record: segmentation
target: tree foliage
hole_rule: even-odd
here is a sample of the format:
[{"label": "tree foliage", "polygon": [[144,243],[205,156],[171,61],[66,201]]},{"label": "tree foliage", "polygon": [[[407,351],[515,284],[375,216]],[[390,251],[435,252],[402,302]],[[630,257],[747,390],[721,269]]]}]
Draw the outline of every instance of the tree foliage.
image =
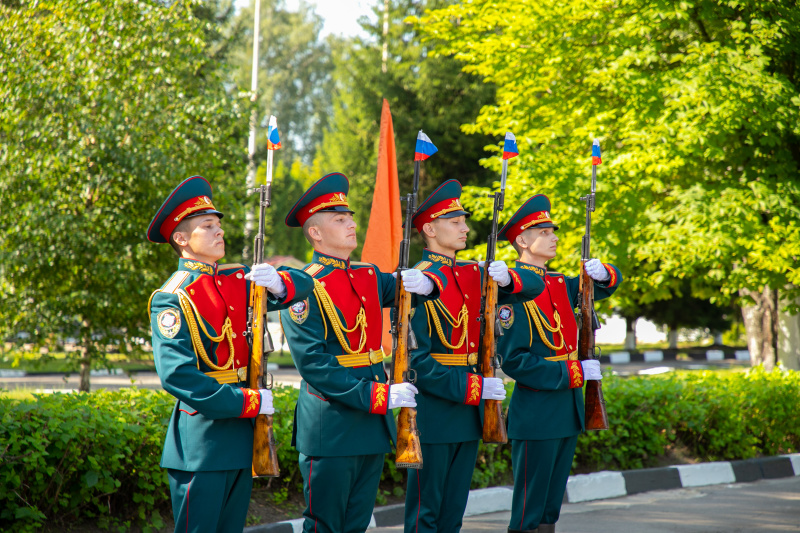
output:
[{"label": "tree foliage", "polygon": [[[796,65],[800,51],[800,8],[789,2],[702,0],[681,3],[632,0],[519,1],[514,6],[490,0],[475,0],[435,11],[422,18],[419,27],[437,47],[436,53],[462,60],[466,72],[478,75],[498,89],[494,103],[483,108],[467,130],[500,136],[507,129],[516,133],[520,150],[507,205],[515,206],[534,192],[551,195],[554,216],[562,223],[562,248],[577,250],[582,228],[583,204],[577,199],[588,191],[591,138],[600,138],[604,153],[598,184],[598,207],[595,216],[595,254],[619,264],[626,276],[627,289],[641,295],[643,303],[665,298],[688,278],[698,293],[718,285],[714,300],[731,300],[742,288],[781,287],[800,285],[800,182],[797,178],[800,159],[800,80]],[[577,265],[577,254],[561,254],[556,265]],[[487,163],[498,170],[499,157]]]},{"label": "tree foliage", "polygon": [[[0,275],[5,289],[0,297],[0,332],[4,338],[24,330],[40,340],[53,336],[79,338],[84,349],[84,371],[94,356],[102,357],[106,343],[118,342],[123,351],[133,336],[148,337],[147,298],[174,267],[175,255],[168,246],[156,246],[145,241],[144,230],[169,191],[184,178],[199,173],[216,185],[232,172],[242,172],[248,111],[247,100],[225,92],[219,67],[211,58],[210,44],[220,44],[205,21],[194,14],[202,6],[194,2],[177,2],[168,7],[155,0],[138,1],[56,0],[0,5],[0,179],[0,227]],[[225,200],[216,203],[225,212]]]},{"label": "tree foliage", "polygon": [[[356,37],[335,47],[335,90],[333,115],[320,150],[318,164],[323,172],[341,171],[349,177],[351,184],[350,202],[356,212],[360,246],[366,233],[375,181],[382,101],[386,97],[392,110],[401,195],[411,189],[415,140],[420,128],[429,136],[440,151],[422,165],[420,200],[446,179],[455,178],[466,184],[486,184],[493,175],[478,164],[485,145],[493,141],[485,134],[463,135],[461,125],[472,120],[481,106],[492,101],[494,90],[473,75],[461,71],[460,64],[450,57],[430,57],[430,45],[421,42],[421,31],[406,19],[410,16],[423,14],[425,10],[447,5],[452,2],[440,0],[390,0],[388,4],[388,34],[383,34],[384,1],[375,2],[376,22],[360,21],[368,37]],[[382,57],[384,42],[388,46],[385,67]]]},{"label": "tree foliage", "polygon": [[[310,165],[321,142],[331,109],[332,71],[331,44],[336,38],[321,39],[322,20],[307,3],[301,1],[296,12],[288,10],[283,0],[261,0],[260,11],[257,107],[261,132],[265,132],[269,115],[277,116],[283,146],[281,154],[284,161],[300,158],[306,165]],[[234,28],[240,38],[239,46],[230,50],[228,60],[233,68],[234,80],[239,87],[250,87],[252,79],[254,8],[252,0],[250,5],[242,9],[234,22]],[[262,134],[257,138],[259,148],[265,151],[266,137]]]}]

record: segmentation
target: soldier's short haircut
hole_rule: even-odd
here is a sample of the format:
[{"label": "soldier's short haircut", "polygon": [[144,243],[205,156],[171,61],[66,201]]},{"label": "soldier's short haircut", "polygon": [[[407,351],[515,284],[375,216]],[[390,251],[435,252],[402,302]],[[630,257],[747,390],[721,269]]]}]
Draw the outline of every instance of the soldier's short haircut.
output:
[{"label": "soldier's short haircut", "polygon": [[[426,248],[429,248],[430,241],[429,238],[424,231],[424,224],[423,227],[423,231],[419,232],[422,238]],[[431,225],[440,219],[437,218],[429,222]]]},{"label": "soldier's short haircut", "polygon": [[177,253],[178,257],[182,257],[182,250],[180,246],[176,243],[173,237],[174,233],[179,232],[187,232],[189,223],[190,217],[182,220],[175,228],[172,233],[169,237],[169,243],[175,251]]},{"label": "soldier's short haircut", "polygon": [[306,220],[302,227],[303,234],[307,241],[313,246],[314,242],[311,238],[309,234],[309,228],[312,226],[318,226],[320,222],[321,216],[324,213],[321,211],[314,214]]},{"label": "soldier's short haircut", "polygon": [[517,243],[516,238],[511,242],[512,246],[520,257],[522,255],[524,248]]}]

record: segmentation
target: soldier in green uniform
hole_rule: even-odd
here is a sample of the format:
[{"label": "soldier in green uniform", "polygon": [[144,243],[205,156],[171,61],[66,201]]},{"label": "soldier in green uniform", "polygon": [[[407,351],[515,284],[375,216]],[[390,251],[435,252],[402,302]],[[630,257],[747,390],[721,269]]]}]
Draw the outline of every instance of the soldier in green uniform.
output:
[{"label": "soldier in green uniform", "polygon": [[[293,444],[299,452],[299,460],[307,506],[304,512],[304,531],[319,533],[364,532],[369,525],[386,453],[397,434],[391,408],[414,407],[417,389],[409,383],[388,384],[383,365],[382,336],[382,308],[393,305],[396,281],[392,274],[382,273],[374,264],[350,262],[349,255],[356,247],[356,225],[347,201],[349,182],[343,174],[332,172],[313,184],[296,203],[285,219],[288,227],[300,227],[314,249],[312,261],[304,269],[315,281],[314,295],[281,312],[281,319],[293,360],[302,378],[295,414]],[[424,274],[416,270],[403,271],[403,283],[408,292],[436,297],[443,284],[435,274]]]},{"label": "soldier in green uniform", "polygon": [[[545,264],[556,256],[558,239],[555,233],[558,227],[550,217],[550,202],[545,195],[535,195],[519,208],[498,234],[498,238],[507,238],[519,254],[516,268],[534,273],[545,281],[545,291],[532,300],[498,307],[498,315],[505,334],[499,339],[498,352],[503,354],[502,370],[516,381],[508,415],[508,435],[512,443],[512,459],[514,486],[509,532],[553,533],[558,519],[579,433],[584,431],[584,403],[582,389],[585,380],[602,379],[599,362],[595,360],[577,361],[577,326],[573,311],[578,298],[579,278],[548,271]],[[586,262],[587,273],[594,281],[594,293],[596,300],[611,296],[623,279],[617,267],[592,259]]]},{"label": "soldier in green uniform", "polygon": [[154,359],[163,388],[177,399],[168,427],[161,463],[168,472],[176,532],[241,532],[245,524],[252,486],[253,420],[256,415],[274,413],[271,391],[246,389],[246,371],[249,361],[249,348],[244,336],[250,286],[249,279],[266,289],[270,306],[279,309],[305,299],[313,288],[313,281],[306,273],[291,269],[277,269],[267,264],[256,265],[253,271],[241,264],[217,264],[225,254],[224,232],[221,227],[222,214],[213,206],[211,187],[203,177],[194,176],[179,184],[159,209],[147,231],[148,240],[155,243],[170,243],[180,257],[177,271],[151,296],[149,305]]},{"label": "soldier in green uniform", "polygon": [[[405,529],[406,533],[431,532],[460,532],[482,431],[483,399],[503,400],[506,394],[501,378],[483,378],[477,369],[480,329],[481,281],[484,269],[476,262],[455,260],[456,253],[466,247],[467,213],[460,204],[461,184],[456,180],[448,180],[439,187],[421,204],[411,221],[427,243],[422,258],[415,268],[427,273],[436,272],[448,282],[438,299],[414,307],[411,323],[419,347],[411,351],[409,365],[417,373],[417,420],[424,464],[421,470],[409,470],[405,511]],[[489,274],[499,285],[498,302],[505,303],[528,300],[538,295],[544,288],[540,277],[529,271],[509,269],[503,261],[496,261],[489,265]]]}]

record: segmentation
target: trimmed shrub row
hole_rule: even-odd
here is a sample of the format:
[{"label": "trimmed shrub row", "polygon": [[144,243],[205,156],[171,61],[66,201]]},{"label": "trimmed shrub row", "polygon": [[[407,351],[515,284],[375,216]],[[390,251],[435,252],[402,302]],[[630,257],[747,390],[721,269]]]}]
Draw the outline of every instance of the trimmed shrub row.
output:
[{"label": "trimmed shrub row", "polygon": [[[100,527],[126,529],[136,524],[146,532],[164,525],[159,512],[169,512],[169,492],[165,472],[159,466],[162,444],[174,399],[164,392],[132,388],[116,392],[40,395],[29,401],[0,399],[0,530],[23,532],[79,520],[94,520]],[[642,468],[655,465],[678,446],[689,456],[701,461],[742,459],[796,452],[800,446],[800,372],[765,372],[759,368],[744,372],[673,373],[660,376],[623,378],[607,377],[603,383],[611,430],[580,436],[572,469],[583,471]],[[290,445],[292,416],[298,391],[290,387],[275,388],[275,427],[282,478],[258,483],[269,483],[274,504],[284,502],[291,493],[302,490],[296,452]],[[474,488],[511,483],[510,446],[482,445],[472,482]],[[405,486],[405,471],[395,469],[393,456],[387,454],[378,504],[384,504],[389,495],[402,496]],[[514,384],[508,384],[509,398]]]}]

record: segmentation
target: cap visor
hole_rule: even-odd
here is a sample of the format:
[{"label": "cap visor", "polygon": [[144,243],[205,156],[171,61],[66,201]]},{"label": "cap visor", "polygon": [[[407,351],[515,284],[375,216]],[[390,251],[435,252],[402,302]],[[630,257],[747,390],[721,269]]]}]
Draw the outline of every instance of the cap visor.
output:
[{"label": "cap visor", "polygon": [[463,216],[470,217],[471,215],[470,213],[462,210],[458,210],[460,211],[455,211],[441,215],[437,218],[447,219],[450,218],[454,218],[459,216]]},{"label": "cap visor", "polygon": [[191,214],[184,217],[184,220],[187,219],[209,214],[213,214],[218,216],[220,219],[224,217],[223,213],[220,212],[212,209],[208,209],[210,210],[202,210]]},{"label": "cap visor", "polygon": [[326,208],[319,211],[320,212],[336,212],[351,213],[355,213],[354,211],[345,206],[331,206],[333,207]]}]

